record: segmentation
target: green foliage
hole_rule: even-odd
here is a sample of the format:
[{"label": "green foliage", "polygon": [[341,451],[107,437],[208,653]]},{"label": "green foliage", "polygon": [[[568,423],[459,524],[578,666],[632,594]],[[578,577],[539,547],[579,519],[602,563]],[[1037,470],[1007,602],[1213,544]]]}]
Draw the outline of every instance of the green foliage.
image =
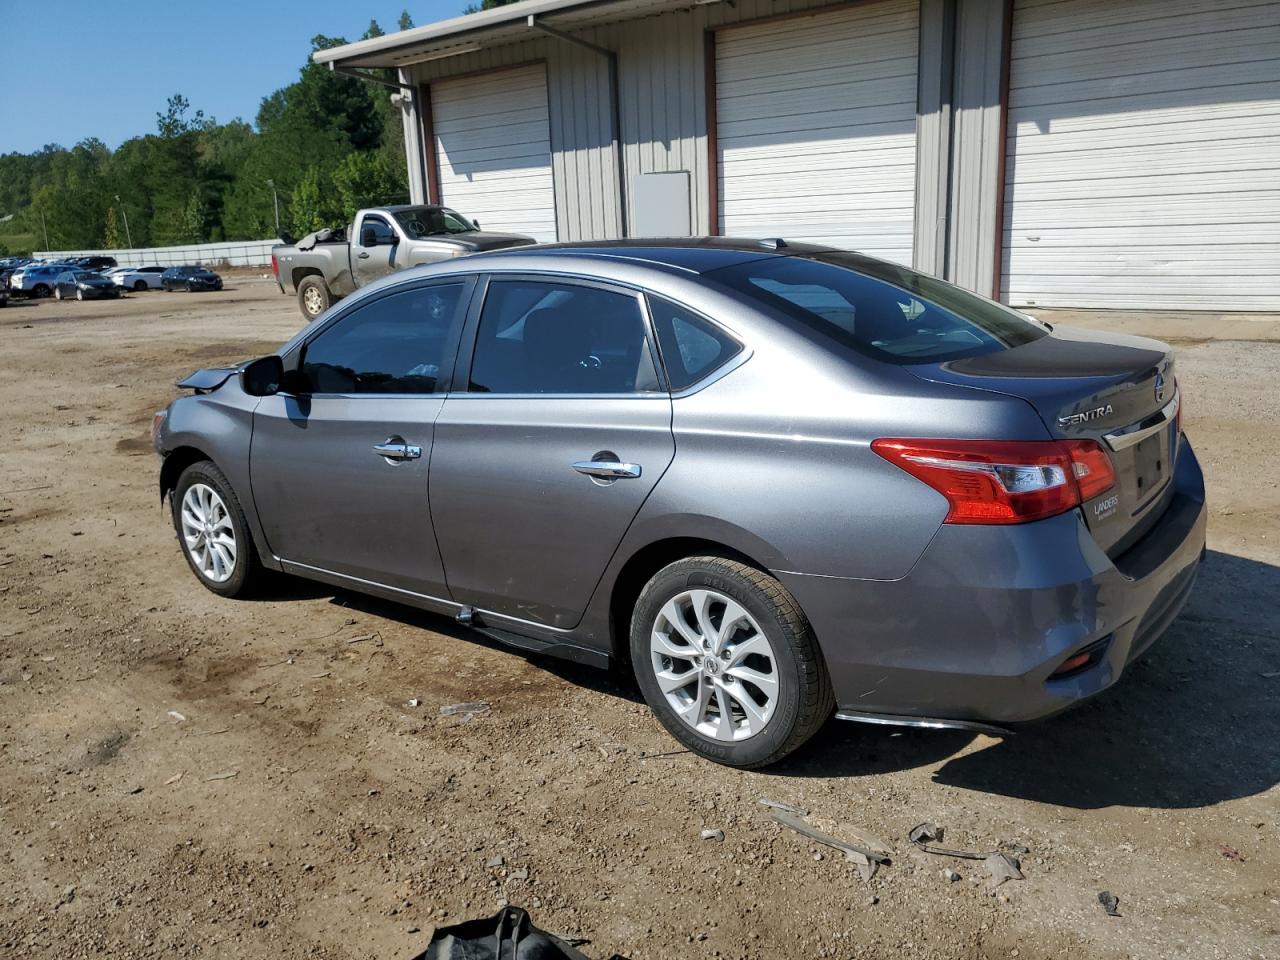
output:
[{"label": "green foliage", "polygon": [[465,14],[471,14],[504,6],[512,3],[519,2],[519,0],[482,0],[478,5],[474,3],[468,5],[463,12]]},{"label": "green foliage", "polygon": [[106,249],[120,249],[126,246],[125,236],[120,226],[115,206],[108,206],[106,214],[102,246]]},{"label": "green foliage", "polygon": [[[185,96],[176,92],[156,116],[156,132],[132,138],[113,151],[94,138],[67,148],[52,144],[30,154],[0,154],[0,218],[12,213],[14,219],[0,223],[0,238],[13,250],[126,247],[124,217],[135,247],[228,239],[259,239],[276,235],[272,186],[279,197],[281,228],[298,234],[339,223],[352,212],[351,203],[406,199],[407,195],[401,111],[391,106],[388,89],[334,73],[307,59],[295,82],[263,97],[253,125],[237,118],[224,125],[194,109]],[[312,48],[323,49],[346,43],[342,38],[316,36]],[[372,20],[365,36],[382,36],[381,27]],[[407,11],[399,19],[400,30],[413,26]]]},{"label": "green foliage", "polygon": [[401,31],[407,30],[413,28],[414,24],[412,17],[407,9],[402,11],[398,20],[398,30]]}]

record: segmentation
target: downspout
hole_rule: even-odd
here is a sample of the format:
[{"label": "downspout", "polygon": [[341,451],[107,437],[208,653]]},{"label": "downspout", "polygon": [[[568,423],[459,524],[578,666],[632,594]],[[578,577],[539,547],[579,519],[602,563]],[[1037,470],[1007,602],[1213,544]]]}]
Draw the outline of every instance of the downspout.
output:
[{"label": "downspout", "polygon": [[527,25],[563,41],[582,47],[604,57],[607,63],[609,76],[612,135],[612,141],[618,187],[619,224],[621,236],[625,238],[629,234],[627,213],[625,164],[620,132],[620,102],[618,60],[616,52],[539,22],[534,14],[527,17]]}]

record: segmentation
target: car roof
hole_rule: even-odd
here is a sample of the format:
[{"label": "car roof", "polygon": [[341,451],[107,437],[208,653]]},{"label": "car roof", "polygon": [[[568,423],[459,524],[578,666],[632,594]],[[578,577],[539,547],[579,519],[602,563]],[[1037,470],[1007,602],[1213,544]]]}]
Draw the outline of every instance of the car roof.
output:
[{"label": "car roof", "polygon": [[697,238],[633,239],[602,241],[585,241],[525,246],[475,254],[471,259],[500,260],[507,261],[546,255],[582,260],[600,259],[621,260],[671,267],[697,274],[762,258],[809,255],[835,251],[832,247],[783,240],[779,238],[761,240],[757,239],[714,237]]}]

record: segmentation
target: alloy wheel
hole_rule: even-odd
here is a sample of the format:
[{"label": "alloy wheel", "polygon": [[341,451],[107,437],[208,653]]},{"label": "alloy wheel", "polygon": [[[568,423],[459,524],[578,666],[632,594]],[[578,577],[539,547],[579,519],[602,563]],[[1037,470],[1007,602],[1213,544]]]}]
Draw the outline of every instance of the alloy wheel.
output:
[{"label": "alloy wheel", "polygon": [[195,483],[189,487],[183,497],[180,514],[184,546],[193,563],[202,575],[213,582],[222,583],[231,577],[236,567],[237,547],[234,528],[226,505],[216,490],[204,483]]},{"label": "alloy wheel", "polygon": [[759,733],[767,726],[776,708],[779,690],[778,665],[772,644],[755,619],[739,602],[716,590],[697,588],[680,592],[663,606],[654,623],[650,638],[651,666],[663,696],[683,722],[702,735],[720,741],[741,741]]},{"label": "alloy wheel", "polygon": [[313,317],[318,316],[322,311],[324,306],[322,297],[319,290],[314,286],[308,288],[304,293],[303,301],[308,314]]}]

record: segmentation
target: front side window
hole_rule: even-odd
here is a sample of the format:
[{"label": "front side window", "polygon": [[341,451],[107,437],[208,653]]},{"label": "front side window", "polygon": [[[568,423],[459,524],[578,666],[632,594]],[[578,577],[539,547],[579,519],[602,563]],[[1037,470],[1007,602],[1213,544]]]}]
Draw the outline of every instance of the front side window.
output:
[{"label": "front side window", "polygon": [[673,391],[683,390],[704,378],[740,352],[742,346],[707,319],[672,301],[650,294],[648,298],[650,312],[670,386]]},{"label": "front side window", "polygon": [[572,284],[547,281],[495,280],[489,286],[481,316],[469,386],[471,392],[511,394],[630,394],[660,391],[639,301],[635,295]]},{"label": "front side window", "polygon": [[434,392],[452,323],[457,313],[465,284],[460,282],[421,287],[384,296],[359,306],[305,346],[300,369],[309,392],[347,394],[426,394]]},{"label": "front side window", "polygon": [[907,268],[850,253],[826,252],[809,257],[764,258],[708,272],[709,276],[833,340],[876,359],[902,364],[943,362],[1012,348],[1045,336],[1046,330],[1009,308]]},{"label": "front side window", "polygon": [[[372,216],[366,216],[362,222],[361,241],[361,246],[390,245],[396,242],[396,234],[387,222],[380,217]],[[369,242],[370,238],[373,242]]]}]

